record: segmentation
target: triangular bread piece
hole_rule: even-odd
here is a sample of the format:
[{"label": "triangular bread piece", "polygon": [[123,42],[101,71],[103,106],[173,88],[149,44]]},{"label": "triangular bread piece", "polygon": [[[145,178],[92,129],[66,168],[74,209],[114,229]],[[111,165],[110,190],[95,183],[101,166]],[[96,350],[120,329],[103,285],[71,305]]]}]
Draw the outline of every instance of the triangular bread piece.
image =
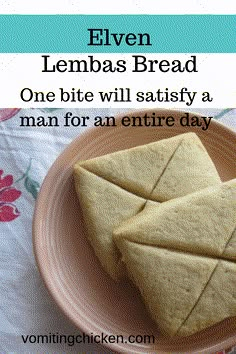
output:
[{"label": "triangular bread piece", "polygon": [[210,326],[214,323],[220,322],[227,318],[236,316],[236,276],[236,263],[224,261],[219,261],[217,266],[213,274],[204,291],[191,312],[178,331],[178,336],[184,336],[192,334]]},{"label": "triangular bread piece", "polygon": [[231,258],[235,258],[236,250],[236,239],[232,237],[236,224],[236,179],[201,190],[185,196],[181,198],[177,198],[158,205],[157,207],[151,206],[147,209],[144,208],[139,214],[126,221],[115,230],[114,234],[117,244],[125,239],[130,241],[152,245],[183,251],[215,257]]},{"label": "triangular bread piece", "polygon": [[132,279],[139,289],[152,317],[161,331],[171,336],[175,335],[183,323],[204,289],[209,279],[217,264],[217,260],[182,253],[150,246],[124,241],[121,250],[128,272],[132,275]]},{"label": "triangular bread piece", "polygon": [[217,177],[216,169],[205,148],[195,134],[185,134],[184,138],[178,146],[173,156],[166,167],[156,185],[151,195],[151,200],[157,200],[161,202],[186,195],[198,190],[203,189],[220,181],[219,176]]},{"label": "triangular bread piece", "polygon": [[105,270],[116,280],[120,277],[123,269],[120,263],[120,257],[118,250],[113,241],[112,234],[114,227],[118,226],[123,221],[132,216],[137,214],[145,204],[145,199],[139,197],[130,193],[82,168],[78,167],[81,170],[75,175],[76,181],[77,191],[82,208],[83,219],[88,233],[88,237],[93,247],[96,254]]},{"label": "triangular bread piece", "polygon": [[[151,206],[146,210],[126,221],[114,231],[114,238],[121,252],[130,276],[135,282],[144,298],[153,318],[169,334],[188,335],[221,321],[230,316],[236,316],[236,295],[233,285],[236,281],[236,265],[235,261],[236,247],[236,178],[217,186],[207,188],[184,197],[169,201],[158,206]],[[213,272],[208,272],[208,278],[199,295],[192,303],[192,308],[188,307],[188,312],[180,327],[173,327],[171,321],[165,323],[166,327],[162,326],[164,319],[154,313],[160,302],[160,286],[168,299],[168,292],[173,291],[178,299],[178,305],[173,299],[170,305],[167,299],[164,315],[168,314],[168,307],[175,309],[177,315],[181,304],[185,310],[187,306],[179,299],[183,287],[182,282],[185,276],[186,270],[193,279],[198,275],[201,278],[203,272],[200,267],[203,258]],[[165,282],[160,277],[157,261],[161,248],[165,252],[167,272],[170,277],[178,270],[178,282],[170,285],[167,277]],[[187,264],[183,267],[182,258],[186,256],[196,257],[202,260],[193,264],[192,270]],[[172,253],[176,260],[170,268],[169,265],[168,251]],[[146,269],[154,269],[151,277],[144,270],[144,261]],[[198,284],[192,283],[193,291],[198,291]],[[139,257],[134,258],[136,253],[139,248]],[[152,294],[148,295],[146,288]],[[215,265],[212,269],[213,261]],[[156,272],[153,265],[155,264]],[[226,279],[222,280],[225,275]]]},{"label": "triangular bread piece", "polygon": [[168,164],[172,156],[183,138],[183,134],[175,137],[158,141],[153,143],[139,146],[129,149],[123,150],[89,160],[78,162],[80,166],[101,177],[133,193],[148,199],[156,182],[160,177],[163,171]]}]

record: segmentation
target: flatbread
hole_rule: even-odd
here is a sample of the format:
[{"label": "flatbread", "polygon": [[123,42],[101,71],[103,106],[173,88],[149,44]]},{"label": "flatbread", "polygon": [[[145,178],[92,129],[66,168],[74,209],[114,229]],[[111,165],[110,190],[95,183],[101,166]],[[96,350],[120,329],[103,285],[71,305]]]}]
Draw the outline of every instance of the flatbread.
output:
[{"label": "flatbread", "polygon": [[[164,332],[171,336],[175,335],[184,336],[192,334],[225,319],[230,316],[236,316],[236,295],[235,288],[232,284],[236,284],[236,264],[235,260],[236,248],[236,179],[162,204],[157,207],[152,206],[126,221],[113,231],[114,239],[123,256],[123,260],[130,276],[138,287],[153,318]],[[189,293],[185,290],[189,284]],[[160,260],[162,252],[162,263]]]},{"label": "flatbread", "polygon": [[193,133],[186,133],[167,139],[121,151],[116,152],[89,160],[76,162],[74,169],[75,183],[87,228],[90,241],[105,270],[116,280],[120,279],[125,273],[122,269],[112,237],[112,231],[117,224],[149,206],[151,202],[156,203],[178,197],[203,187],[220,183],[220,178],[212,161],[197,135]]}]

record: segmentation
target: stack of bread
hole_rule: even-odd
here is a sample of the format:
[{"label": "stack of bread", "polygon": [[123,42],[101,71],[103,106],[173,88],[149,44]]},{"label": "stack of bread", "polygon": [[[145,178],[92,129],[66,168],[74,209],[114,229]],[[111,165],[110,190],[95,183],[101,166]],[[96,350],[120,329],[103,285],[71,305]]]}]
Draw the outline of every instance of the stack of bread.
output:
[{"label": "stack of bread", "polygon": [[206,328],[229,317],[236,316],[236,232],[236,179],[222,183],[215,167],[200,139],[193,133],[188,133],[84,161],[78,161],[74,167],[75,184],[82,210],[88,238],[105,271],[117,282],[128,276],[139,289],[148,310],[162,332],[171,336],[187,336]]}]

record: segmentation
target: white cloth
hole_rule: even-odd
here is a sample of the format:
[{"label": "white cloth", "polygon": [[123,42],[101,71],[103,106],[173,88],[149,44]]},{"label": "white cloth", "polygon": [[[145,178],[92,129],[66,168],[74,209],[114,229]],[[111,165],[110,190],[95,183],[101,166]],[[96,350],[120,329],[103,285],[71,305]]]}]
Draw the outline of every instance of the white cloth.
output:
[{"label": "white cloth", "polygon": [[[47,114],[46,110],[42,113],[41,109],[22,109],[12,117],[5,120],[0,121],[0,167],[2,180],[7,175],[13,175],[13,184],[8,186],[11,190],[2,205],[7,205],[7,198],[14,199],[9,203],[14,205],[14,208],[10,206],[10,211],[18,215],[13,221],[0,221],[0,353],[7,353],[11,352],[20,353],[106,353],[110,351],[100,346],[80,344],[72,346],[53,343],[35,344],[24,344],[21,335],[33,335],[55,333],[69,335],[78,333],[78,329],[64,316],[54,303],[44,286],[36,266],[32,249],[32,219],[37,191],[53,162],[68,144],[89,127],[66,127],[62,124],[58,127],[19,127],[20,116],[29,115],[38,116]],[[65,113],[69,111],[78,116],[106,116],[128,111],[122,109],[118,110],[104,109],[60,109],[51,111],[49,115],[57,115],[62,123]],[[236,109],[221,110],[217,109],[202,109],[197,111],[202,114],[209,116],[214,116],[220,121],[236,130]],[[11,197],[16,192],[12,191],[13,188],[21,192],[20,196]],[[0,207],[1,205],[1,192],[5,187],[0,190]],[[6,218],[12,217],[5,213]]]}]

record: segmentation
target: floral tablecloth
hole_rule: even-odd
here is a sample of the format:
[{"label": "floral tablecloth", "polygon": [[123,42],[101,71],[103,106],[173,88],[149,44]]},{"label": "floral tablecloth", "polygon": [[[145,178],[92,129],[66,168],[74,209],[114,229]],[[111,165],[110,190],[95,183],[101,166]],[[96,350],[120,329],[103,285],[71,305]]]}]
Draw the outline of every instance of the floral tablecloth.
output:
[{"label": "floral tablecloth", "polygon": [[[89,127],[66,127],[62,126],[52,127],[21,127],[19,123],[20,116],[39,116],[49,112],[54,113],[59,117],[63,118],[68,109],[0,109],[0,223],[0,353],[102,353],[107,351],[101,347],[94,345],[77,344],[72,347],[56,343],[23,343],[27,335],[33,335],[49,333],[62,333],[66,335],[77,332],[73,325],[58,309],[47,292],[42,282],[35,263],[32,247],[32,220],[35,202],[42,182],[48,170],[56,158],[71,141]],[[236,109],[193,109],[205,115],[212,116],[236,131]],[[125,110],[97,109],[69,109],[72,114],[79,116],[87,116],[92,112],[101,116],[114,115]],[[236,353],[236,343],[234,348],[223,349],[217,354],[230,353]]]}]

